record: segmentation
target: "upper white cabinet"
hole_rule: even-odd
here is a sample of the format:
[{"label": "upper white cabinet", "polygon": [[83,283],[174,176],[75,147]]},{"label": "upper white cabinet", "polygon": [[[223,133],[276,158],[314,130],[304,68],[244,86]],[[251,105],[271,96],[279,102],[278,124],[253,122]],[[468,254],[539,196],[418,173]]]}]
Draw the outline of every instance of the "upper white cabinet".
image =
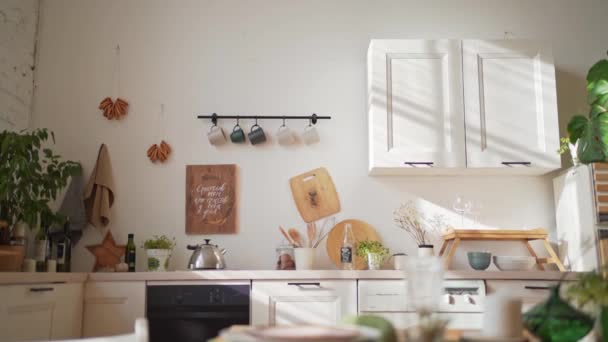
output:
[{"label": "upper white cabinet", "polygon": [[545,173],[561,167],[560,157],[556,152],[559,147],[559,134],[556,95],[555,72],[550,48],[538,42],[509,40],[490,41],[464,40],[463,45],[463,66],[466,127],[467,167],[472,168],[497,168],[506,167],[539,170],[538,173]]},{"label": "upper white cabinet", "polygon": [[550,50],[541,44],[528,41],[418,40],[372,40],[368,53],[369,159],[369,174],[466,174],[471,173],[544,174],[561,166],[558,153],[559,137],[554,68]]},{"label": "upper white cabinet", "polygon": [[465,150],[462,82],[462,58],[460,41],[446,40],[427,41],[421,40],[373,40],[370,45],[368,58],[369,124],[369,146],[370,172],[375,173],[404,169],[465,168]]}]

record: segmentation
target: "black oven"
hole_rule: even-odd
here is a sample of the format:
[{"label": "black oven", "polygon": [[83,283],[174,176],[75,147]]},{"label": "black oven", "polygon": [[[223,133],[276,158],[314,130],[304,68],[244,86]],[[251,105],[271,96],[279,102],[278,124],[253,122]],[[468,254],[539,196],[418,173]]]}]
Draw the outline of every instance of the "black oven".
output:
[{"label": "black oven", "polygon": [[150,342],[157,342],[173,341],[178,342],[202,342],[217,336],[221,330],[235,324],[246,325],[250,324],[250,284],[231,284],[225,285],[207,284],[197,285],[147,285],[147,317],[149,324]]}]

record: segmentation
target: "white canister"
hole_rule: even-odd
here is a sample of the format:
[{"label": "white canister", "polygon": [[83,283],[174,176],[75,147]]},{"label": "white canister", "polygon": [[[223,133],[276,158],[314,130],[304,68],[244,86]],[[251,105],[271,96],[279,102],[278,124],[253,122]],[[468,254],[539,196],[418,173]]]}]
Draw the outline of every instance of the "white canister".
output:
[{"label": "white canister", "polygon": [[36,261],[33,259],[25,259],[23,265],[23,271],[32,273],[36,272]]},{"label": "white canister", "polygon": [[521,314],[522,306],[522,302],[521,298],[516,297],[512,294],[502,291],[486,296],[484,303],[484,307],[482,333],[482,337],[501,338],[518,338],[522,337],[523,327]]},{"label": "white canister", "polygon": [[396,270],[406,270],[407,266],[407,260],[408,256],[404,253],[393,254],[393,268]]},{"label": "white canister", "polygon": [[146,265],[147,263],[147,270],[153,272],[162,272],[167,271],[169,259],[171,255],[172,250],[168,249],[146,249],[147,260]]},{"label": "white canister", "polygon": [[294,248],[294,253],[296,266],[296,270],[312,270],[314,267],[314,260],[315,248]]},{"label": "white canister", "polygon": [[49,259],[48,261],[47,259],[47,272],[54,273],[56,272],[57,268],[57,261],[53,259]]},{"label": "white canister", "polygon": [[434,256],[434,250],[433,245],[419,245],[418,250],[418,256],[421,257],[430,257]]}]

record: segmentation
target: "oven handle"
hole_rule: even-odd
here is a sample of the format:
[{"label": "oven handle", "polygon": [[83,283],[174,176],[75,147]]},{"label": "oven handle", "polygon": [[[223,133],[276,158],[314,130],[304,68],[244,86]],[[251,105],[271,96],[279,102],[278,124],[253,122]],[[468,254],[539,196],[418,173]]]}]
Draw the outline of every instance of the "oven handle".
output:
[{"label": "oven handle", "polygon": [[221,319],[244,318],[249,318],[249,312],[191,312],[168,312],[165,310],[161,312],[157,312],[153,311],[147,313],[148,319],[176,320],[177,319]]}]

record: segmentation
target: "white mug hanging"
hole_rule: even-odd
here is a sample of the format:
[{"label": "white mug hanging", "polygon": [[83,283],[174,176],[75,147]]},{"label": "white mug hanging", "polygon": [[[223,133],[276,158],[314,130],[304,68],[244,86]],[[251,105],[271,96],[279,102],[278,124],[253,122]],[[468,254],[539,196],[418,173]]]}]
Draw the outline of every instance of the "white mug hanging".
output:
[{"label": "white mug hanging", "polygon": [[211,128],[207,135],[209,140],[210,144],[215,145],[221,145],[225,143],[226,142],[226,138],[222,128],[220,127],[216,124],[214,124]]},{"label": "white mug hanging", "polygon": [[279,128],[276,134],[277,140],[279,144],[284,146],[293,144],[295,142],[295,138],[291,129],[285,125],[285,119],[283,119],[283,123]]},{"label": "white mug hanging", "polygon": [[305,129],[302,135],[303,140],[307,145],[311,145],[319,142],[320,138],[318,133],[316,127],[309,123],[309,124]]}]

